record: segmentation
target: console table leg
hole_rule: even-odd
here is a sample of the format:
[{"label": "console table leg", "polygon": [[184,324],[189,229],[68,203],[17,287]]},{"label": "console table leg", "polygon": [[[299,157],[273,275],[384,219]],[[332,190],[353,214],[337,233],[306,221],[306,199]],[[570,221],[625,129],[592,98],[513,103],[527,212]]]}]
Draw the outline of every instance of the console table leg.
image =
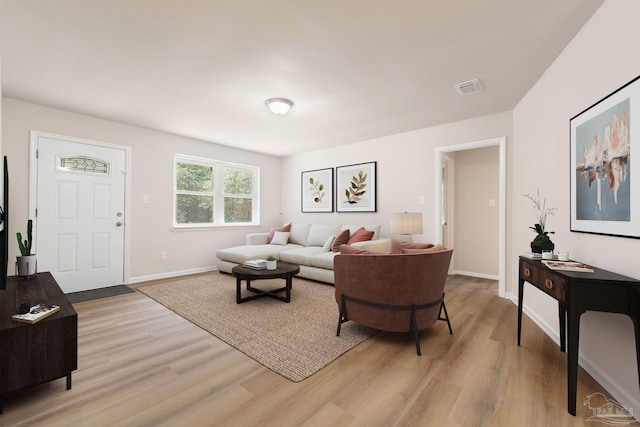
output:
[{"label": "console table leg", "polygon": [[566,307],[564,303],[558,301],[559,316],[560,342],[560,348],[561,352],[566,352]]},{"label": "console table leg", "polygon": [[577,308],[573,308],[572,305],[569,305],[568,314],[568,339],[567,362],[568,398],[568,412],[572,415],[576,416],[576,400],[577,388],[578,366],[578,359],[580,319],[581,312]]},{"label": "console table leg", "polygon": [[635,313],[630,316],[632,318],[633,322],[635,335],[636,353],[637,364],[639,377],[639,388],[640,386],[640,319]]},{"label": "console table leg", "polygon": [[521,340],[522,313],[523,299],[524,280],[519,280],[518,304],[518,318],[517,341],[517,345],[520,346]]},{"label": "console table leg", "polygon": [[69,372],[66,377],[66,389],[69,390],[72,388],[72,376],[71,372]]}]

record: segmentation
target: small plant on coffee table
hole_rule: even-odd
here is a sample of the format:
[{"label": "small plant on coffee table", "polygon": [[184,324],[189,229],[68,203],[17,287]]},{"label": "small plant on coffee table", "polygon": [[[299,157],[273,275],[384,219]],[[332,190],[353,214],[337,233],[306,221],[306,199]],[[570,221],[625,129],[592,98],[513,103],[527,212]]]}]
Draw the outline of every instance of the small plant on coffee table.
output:
[{"label": "small plant on coffee table", "polygon": [[270,255],[266,257],[267,263],[267,269],[270,270],[276,270],[278,267],[277,261],[275,257],[276,256]]}]

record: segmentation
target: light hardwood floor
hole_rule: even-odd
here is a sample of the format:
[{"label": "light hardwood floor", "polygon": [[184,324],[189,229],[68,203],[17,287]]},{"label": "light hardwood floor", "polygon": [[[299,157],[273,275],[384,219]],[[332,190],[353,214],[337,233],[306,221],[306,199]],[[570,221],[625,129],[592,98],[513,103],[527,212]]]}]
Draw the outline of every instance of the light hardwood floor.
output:
[{"label": "light hardwood floor", "polygon": [[299,383],[294,383],[274,373],[228,345],[138,292],[130,294],[75,304],[79,319],[79,369],[73,373],[73,389],[66,392],[64,378],[6,399],[0,426],[304,426],[596,426],[604,424],[587,420],[593,413],[581,403],[590,393],[601,392],[610,397],[604,389],[581,369],[579,373],[577,417],[567,414],[566,356],[526,315],[523,321],[522,347],[516,345],[517,307],[510,301],[497,297],[497,284],[492,281],[455,276],[447,282],[446,301],[455,335],[450,336],[443,321],[421,333],[422,357],[417,357],[412,339],[406,334],[378,333],[309,378]]}]

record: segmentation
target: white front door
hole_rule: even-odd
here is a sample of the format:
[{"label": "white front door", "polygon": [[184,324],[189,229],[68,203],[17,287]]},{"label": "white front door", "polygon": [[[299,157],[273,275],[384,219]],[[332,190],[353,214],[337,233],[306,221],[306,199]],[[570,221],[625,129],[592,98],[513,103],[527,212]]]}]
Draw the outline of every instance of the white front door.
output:
[{"label": "white front door", "polygon": [[50,271],[65,293],[124,284],[124,255],[126,150],[74,138],[36,133],[35,147],[37,155],[36,247],[39,271]]}]

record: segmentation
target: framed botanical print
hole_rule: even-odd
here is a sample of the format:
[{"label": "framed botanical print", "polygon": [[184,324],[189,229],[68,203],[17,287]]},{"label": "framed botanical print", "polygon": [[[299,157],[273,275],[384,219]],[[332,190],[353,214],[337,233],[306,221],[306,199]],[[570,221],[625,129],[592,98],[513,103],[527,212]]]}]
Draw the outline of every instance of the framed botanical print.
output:
[{"label": "framed botanical print", "polygon": [[333,212],[334,208],[333,201],[333,168],[322,169],[302,172],[301,176],[302,204],[301,208],[302,212]]},{"label": "framed botanical print", "polygon": [[336,212],[376,212],[376,170],[377,162],[370,162],[344,166],[340,166],[336,168]]},{"label": "framed botanical print", "polygon": [[571,231],[628,237],[640,238],[640,161],[631,162],[631,153],[640,148],[640,81],[639,76],[572,118],[570,120],[570,163]]}]

